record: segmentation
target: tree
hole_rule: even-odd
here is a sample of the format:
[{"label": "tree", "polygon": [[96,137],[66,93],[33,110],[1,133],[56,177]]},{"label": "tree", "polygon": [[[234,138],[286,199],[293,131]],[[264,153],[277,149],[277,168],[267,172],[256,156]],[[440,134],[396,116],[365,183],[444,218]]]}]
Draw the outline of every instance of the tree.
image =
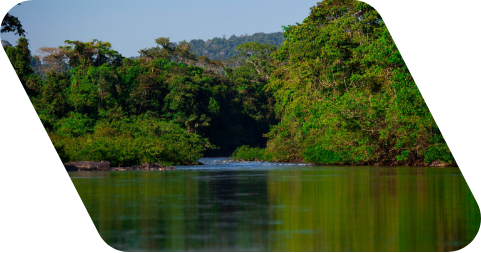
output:
[{"label": "tree", "polygon": [[250,42],[238,46],[237,49],[238,49],[240,58],[247,64],[253,67],[257,73],[257,77],[265,81],[270,80],[270,74],[274,69],[273,60],[271,54],[277,50],[277,48],[275,45],[265,44],[257,42]]},{"label": "tree", "polygon": [[58,74],[52,71],[47,76],[47,80],[42,88],[42,92],[40,102],[41,109],[46,111],[43,113],[49,114],[50,118],[55,119],[59,119],[66,115],[69,110],[69,106],[67,94],[68,90],[70,87],[70,78],[66,73]]},{"label": "tree", "polygon": [[108,42],[103,42],[95,39],[90,42],[73,41],[67,40],[65,42],[68,46],[59,47],[59,49],[63,49],[69,59],[69,65],[72,67],[81,66],[79,65],[88,66],[100,66],[104,64],[107,64],[116,66],[120,66],[123,58],[124,58],[120,53],[116,51],[111,49],[111,44]]},{"label": "tree", "polygon": [[[0,33],[15,32],[15,35],[18,35],[22,37],[25,37],[25,33],[26,33],[22,26],[22,25],[18,18],[14,16],[7,13],[3,20],[2,20]],[[17,4],[20,5],[20,4],[21,3]]]},{"label": "tree", "polygon": [[190,65],[196,61],[196,56],[190,50],[191,46],[188,42],[184,41],[178,42],[180,43],[171,42],[169,37],[158,37],[155,41],[158,46],[146,49],[139,50],[140,56],[152,60],[161,59],[168,60],[185,63]]},{"label": "tree", "polygon": [[41,54],[41,56],[37,56],[41,59],[43,72],[47,73],[53,71],[60,73],[68,71],[71,69],[69,65],[69,56],[67,50],[60,47],[55,48],[53,47],[42,47],[38,50]]},{"label": "tree", "polygon": [[9,59],[13,66],[15,71],[19,78],[24,88],[29,96],[35,96],[40,92],[41,82],[40,78],[36,75],[33,74],[33,70],[30,66],[31,58],[32,60],[31,53],[28,47],[29,47],[28,40],[25,38],[20,38],[17,45],[14,47],[6,47],[6,52]]}]

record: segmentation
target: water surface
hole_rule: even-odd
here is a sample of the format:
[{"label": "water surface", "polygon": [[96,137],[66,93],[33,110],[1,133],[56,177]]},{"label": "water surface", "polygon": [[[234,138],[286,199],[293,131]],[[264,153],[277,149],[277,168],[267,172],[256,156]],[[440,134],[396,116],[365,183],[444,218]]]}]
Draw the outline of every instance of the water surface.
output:
[{"label": "water surface", "polygon": [[205,166],[178,166],[176,171],[68,172],[100,235],[110,246],[123,251],[452,251],[462,248],[471,242],[476,235],[480,224],[480,212],[475,200],[458,168],[406,167],[317,166],[295,163],[233,162],[222,158],[208,158],[201,160]]}]

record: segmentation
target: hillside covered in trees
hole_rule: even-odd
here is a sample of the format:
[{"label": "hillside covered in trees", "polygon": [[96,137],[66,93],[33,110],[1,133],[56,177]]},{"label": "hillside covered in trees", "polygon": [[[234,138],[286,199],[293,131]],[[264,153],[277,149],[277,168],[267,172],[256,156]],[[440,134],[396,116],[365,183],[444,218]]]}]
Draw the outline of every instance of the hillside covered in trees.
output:
[{"label": "hillside covered in trees", "polygon": [[199,56],[205,56],[210,59],[217,60],[226,60],[234,57],[239,55],[239,51],[237,50],[237,46],[250,42],[256,42],[264,44],[269,44],[277,46],[281,46],[285,39],[282,32],[278,32],[276,33],[256,33],[252,35],[246,35],[248,34],[237,36],[233,35],[228,38],[226,38],[225,34],[223,38],[215,38],[205,41],[199,39],[197,40],[192,40],[188,43],[191,45],[191,51]]},{"label": "hillside covered in trees", "polygon": [[[147,162],[157,162],[167,164],[193,164],[202,156],[229,156],[246,160],[260,159],[272,161],[301,161],[322,164],[428,165],[435,161],[456,164],[454,159],[422,97],[379,13],[367,4],[352,0],[333,0],[321,2],[311,8],[311,13],[301,24],[285,27],[280,39],[273,35],[257,34],[251,36],[212,39],[210,43],[199,41],[173,43],[162,37],[156,40],[157,47],[139,50],[140,57],[135,59],[125,58],[112,48],[111,43],[94,40],[90,42],[67,41],[65,46],[42,49],[43,55],[40,59],[31,56],[27,39],[21,38],[15,47],[7,45],[4,48],[51,139],[63,161],[88,160],[110,160],[114,166],[126,166]],[[224,60],[238,55],[239,65],[234,67]],[[49,70],[42,78],[32,66]],[[264,40],[248,40],[264,36]]]}]

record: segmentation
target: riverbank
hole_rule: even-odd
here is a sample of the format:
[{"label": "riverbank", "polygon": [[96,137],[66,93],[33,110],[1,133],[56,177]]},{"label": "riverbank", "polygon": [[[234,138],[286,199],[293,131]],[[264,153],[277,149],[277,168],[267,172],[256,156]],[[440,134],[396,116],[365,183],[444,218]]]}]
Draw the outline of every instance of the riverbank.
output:
[{"label": "riverbank", "polygon": [[[75,162],[71,162],[63,164],[67,172],[80,171],[155,171],[176,170],[176,167],[172,166],[167,166],[157,163],[143,163],[143,164],[126,167],[111,167],[111,163],[107,161],[79,161]],[[266,165],[271,165],[273,164],[281,166],[297,165],[310,166],[317,166],[321,164],[302,162],[304,161],[271,161],[254,158],[247,159],[241,158],[238,159],[230,157],[213,157],[209,158],[203,158],[202,162],[198,161],[197,164],[188,166],[193,166],[204,165],[205,162],[207,166],[212,163],[217,164],[235,164],[240,165],[245,164],[258,163]],[[397,165],[371,164],[329,164],[323,166],[399,166]],[[453,164],[447,164],[440,161],[436,161],[428,165],[420,166],[423,167],[457,167]],[[415,167],[420,167],[419,165]]]},{"label": "riverbank", "polygon": [[177,169],[173,166],[166,166],[161,164],[155,163],[144,163],[140,165],[136,165],[128,167],[111,167],[110,162],[106,161],[102,161],[98,162],[94,161],[79,161],[75,162],[70,162],[64,164],[66,170],[69,171],[154,171],[173,170]]},{"label": "riverbank", "polygon": [[304,158],[294,157],[290,158],[286,158],[286,160],[279,160],[273,159],[272,155],[268,153],[265,149],[257,147],[250,147],[246,145],[240,147],[235,150],[230,158],[235,161],[252,161],[277,162],[309,163],[313,165],[339,165],[362,166],[395,166],[438,167],[457,167],[457,164],[443,161],[439,159],[430,162],[392,161],[393,160],[385,161],[374,161],[352,162],[343,162],[319,163],[308,161]]},{"label": "riverbank", "polygon": [[458,167],[457,164],[449,163],[445,163],[439,160],[437,160],[429,164],[406,165],[404,164],[388,164],[376,163],[372,164],[368,163],[359,163],[343,164],[339,163],[327,164],[318,164],[306,162],[301,160],[285,161],[273,161],[258,159],[247,160],[245,159],[231,159],[232,161],[237,162],[261,162],[282,163],[303,163],[315,166],[316,165],[342,166],[395,166],[399,166],[420,167]]}]

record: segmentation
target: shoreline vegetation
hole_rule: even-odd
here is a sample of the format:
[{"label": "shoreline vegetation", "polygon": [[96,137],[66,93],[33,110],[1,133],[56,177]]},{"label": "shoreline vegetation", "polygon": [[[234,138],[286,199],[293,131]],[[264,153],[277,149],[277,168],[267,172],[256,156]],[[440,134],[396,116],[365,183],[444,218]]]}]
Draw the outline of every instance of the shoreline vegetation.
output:
[{"label": "shoreline vegetation", "polygon": [[197,40],[175,43],[164,37],[155,40],[157,46],[140,50],[138,57],[126,58],[112,48],[111,43],[95,40],[88,42],[66,40],[64,46],[40,49],[40,55],[31,56],[27,38],[20,38],[16,46],[1,43],[63,163],[75,161],[109,161],[114,167],[128,167],[141,164],[154,163],[166,165],[193,165],[203,156],[222,156],[242,160],[259,160],[281,162],[305,162],[315,164],[361,165],[456,166],[455,161],[386,26],[378,12],[368,4],[352,0],[325,0],[311,8],[310,14],[302,23],[283,27],[282,40],[278,33],[216,39],[205,41]]},{"label": "shoreline vegetation", "polygon": [[[247,144],[236,149],[232,155],[229,159],[240,162],[249,161],[272,162],[306,162],[305,160],[276,161],[272,159],[268,152],[267,154],[265,148],[253,147],[249,147]],[[428,167],[426,166],[443,167],[458,167],[458,165],[454,163],[447,163],[438,159],[429,163],[421,163],[414,166],[421,166]],[[325,165],[361,165],[368,166],[372,165],[377,166],[387,165],[394,166],[398,164],[386,164],[380,163],[361,162],[357,163],[325,163]],[[307,162],[308,163],[312,165],[322,165],[317,163],[311,163]]]},{"label": "shoreline vegetation", "polygon": [[[244,145],[235,150],[231,157],[229,157],[230,160],[238,162],[249,162],[253,161],[264,162],[299,162],[306,163],[305,160],[300,160],[278,161],[274,160],[266,153],[266,149],[255,147],[249,147],[248,145]],[[438,159],[429,163],[422,163],[411,166],[434,167],[457,167],[457,163],[447,163]],[[389,164],[377,163],[372,163],[366,162],[345,164],[343,163],[327,163],[325,164],[313,163],[306,162],[313,165],[337,165],[368,166],[394,166]]]}]

